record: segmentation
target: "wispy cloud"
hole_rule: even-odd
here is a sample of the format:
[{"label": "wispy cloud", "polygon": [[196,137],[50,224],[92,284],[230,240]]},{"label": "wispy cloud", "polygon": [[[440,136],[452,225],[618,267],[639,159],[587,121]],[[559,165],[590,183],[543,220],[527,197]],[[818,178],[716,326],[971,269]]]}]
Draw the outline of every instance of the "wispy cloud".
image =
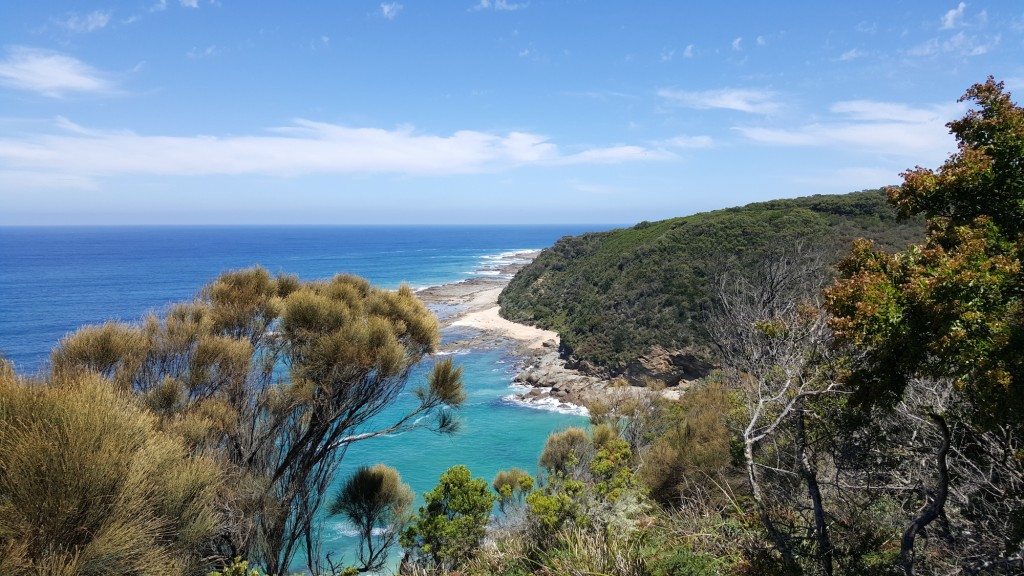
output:
[{"label": "wispy cloud", "polygon": [[480,10],[493,9],[499,11],[513,11],[525,8],[529,6],[529,2],[521,3],[511,3],[506,0],[479,0],[481,1],[470,9],[476,11]]},{"label": "wispy cloud", "polygon": [[180,2],[181,6],[189,8],[198,8],[198,0],[180,0]]},{"label": "wispy cloud", "polygon": [[854,28],[857,32],[868,34],[875,34],[878,30],[878,26],[877,22],[862,21],[857,24]]},{"label": "wispy cloud", "polygon": [[842,53],[838,59],[840,61],[851,61],[861,57],[865,55],[865,52],[855,48]]},{"label": "wispy cloud", "polygon": [[933,38],[906,51],[908,55],[918,57],[927,57],[942,54],[952,54],[964,57],[980,56],[989,52],[1001,42],[999,36],[981,38],[977,36],[969,36],[962,30],[943,41]]},{"label": "wispy cloud", "polygon": [[616,164],[633,161],[668,160],[676,157],[673,153],[660,149],[654,149],[629,145],[616,146],[590,149],[570,155],[560,155],[559,157],[550,159],[550,164],[562,165],[579,164]]},{"label": "wispy cloud", "polygon": [[768,114],[777,111],[780,107],[776,100],[777,96],[775,92],[764,90],[742,89],[725,89],[702,91],[687,91],[667,89],[662,89],[656,94],[665,100],[667,104],[698,109],[724,109],[735,110],[749,113]]},{"label": "wispy cloud", "polygon": [[221,51],[217,46],[212,45],[205,48],[206,49],[192,48],[187,54],[188,58],[193,59],[203,59],[215,56]]},{"label": "wispy cloud", "polygon": [[665,141],[664,145],[670,147],[688,149],[709,148],[714,144],[713,139],[709,136],[704,135],[694,136],[681,135]]},{"label": "wispy cloud", "polygon": [[940,29],[946,30],[955,28],[962,22],[965,10],[967,6],[965,2],[960,2],[957,7],[946,12],[946,14],[942,17]]},{"label": "wispy cloud", "polygon": [[674,155],[660,148],[624,145],[588,148],[567,153],[545,136],[524,132],[496,134],[465,129],[448,135],[422,134],[409,127],[388,130],[376,128],[358,128],[299,119],[286,126],[268,130],[265,134],[242,136],[176,136],[144,135],[120,131],[92,130],[61,119],[36,136],[0,138],[0,172],[18,173],[23,181],[52,173],[81,185],[99,177],[136,174],[176,176],[256,174],[260,175],[293,176],[324,173],[355,174],[447,175],[510,169],[521,166],[554,166],[615,163],[671,159]]},{"label": "wispy cloud", "polygon": [[694,55],[694,45],[692,44],[688,44],[683,53],[683,57],[686,58],[692,58]]},{"label": "wispy cloud", "polygon": [[17,89],[34,92],[50,97],[60,97],[68,93],[78,92],[85,93],[110,93],[114,91],[114,86],[104,75],[90,66],[73,57],[57,52],[27,47],[17,46],[8,49],[6,57],[0,61],[0,84]]},{"label": "wispy cloud", "polygon": [[55,20],[59,26],[72,32],[81,33],[87,33],[102,29],[109,24],[111,17],[111,13],[99,10],[97,10],[83,16],[77,14],[73,14],[62,20]]},{"label": "wispy cloud", "polygon": [[743,38],[741,37],[737,37],[732,41],[731,46],[734,51],[741,51],[742,49],[742,44]]},{"label": "wispy cloud", "polygon": [[310,48],[313,50],[317,50],[326,49],[330,47],[330,40],[329,36],[325,35],[321,35],[319,38],[315,39],[310,42]]},{"label": "wispy cloud", "polygon": [[737,127],[738,131],[751,140],[766,144],[789,146],[852,148],[884,155],[907,157],[938,163],[954,146],[945,124],[948,119],[957,115],[962,106],[913,107],[904,104],[861,100],[836,102],[829,110],[831,116],[824,121],[806,124],[792,128],[778,129],[759,127]]},{"label": "wispy cloud", "polygon": [[392,2],[388,3],[381,3],[380,6],[382,14],[385,18],[389,20],[393,20],[404,7],[403,5],[397,2]]}]

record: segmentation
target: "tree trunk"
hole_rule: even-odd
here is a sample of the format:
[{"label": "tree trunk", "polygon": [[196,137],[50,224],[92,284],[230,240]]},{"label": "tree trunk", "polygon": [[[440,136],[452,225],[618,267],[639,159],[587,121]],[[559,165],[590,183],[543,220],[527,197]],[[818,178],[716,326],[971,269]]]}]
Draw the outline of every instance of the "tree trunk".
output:
[{"label": "tree trunk", "polygon": [[759,514],[768,536],[782,557],[785,570],[787,574],[794,573],[796,564],[786,536],[779,532],[773,522],[764,499],[756,472],[756,465],[753,454],[754,441],[748,438],[744,438],[744,455],[748,479],[754,501],[757,506]]},{"label": "tree trunk", "polygon": [[833,576],[833,551],[828,532],[820,489],[815,471],[810,462],[806,448],[806,437],[804,412],[801,405],[796,413],[797,425],[797,447],[802,475],[806,483],[809,495],[812,500],[817,550],[816,555],[823,571],[826,576]]},{"label": "tree trunk", "polygon": [[903,536],[901,543],[901,563],[905,576],[913,576],[914,562],[914,545],[917,534],[942,513],[948,494],[949,477],[946,458],[950,447],[950,432],[945,420],[937,414],[932,413],[928,416],[935,422],[942,436],[942,441],[937,456],[937,462],[938,480],[934,499],[926,505],[920,515],[913,519]]}]

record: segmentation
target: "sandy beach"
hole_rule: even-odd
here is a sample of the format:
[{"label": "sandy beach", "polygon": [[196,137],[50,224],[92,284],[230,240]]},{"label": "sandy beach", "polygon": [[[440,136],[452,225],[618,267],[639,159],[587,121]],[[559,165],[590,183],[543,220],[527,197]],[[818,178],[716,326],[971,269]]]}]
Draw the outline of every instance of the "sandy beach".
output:
[{"label": "sandy beach", "polygon": [[511,340],[528,349],[541,349],[544,345],[558,347],[558,333],[509,321],[499,315],[498,297],[513,275],[535,257],[540,251],[515,253],[514,258],[517,262],[494,270],[495,275],[470,278],[466,280],[419,290],[416,295],[427,304],[444,307],[438,313],[443,327],[462,326],[474,328],[496,337]]},{"label": "sandy beach", "polygon": [[[513,275],[526,264],[517,262],[500,268],[497,275],[471,278],[460,282],[422,289],[416,293],[424,302],[436,310],[443,328],[456,327],[472,329],[448,344],[446,348],[463,348],[508,346],[521,358],[522,368],[513,381],[530,388],[517,397],[539,408],[579,409],[596,400],[608,400],[610,396],[640,394],[642,389],[629,387],[610,388],[607,381],[567,368],[558,351],[559,340],[558,333],[506,320],[499,315],[498,297]],[[521,262],[532,260],[538,252],[516,253],[516,259]]]}]

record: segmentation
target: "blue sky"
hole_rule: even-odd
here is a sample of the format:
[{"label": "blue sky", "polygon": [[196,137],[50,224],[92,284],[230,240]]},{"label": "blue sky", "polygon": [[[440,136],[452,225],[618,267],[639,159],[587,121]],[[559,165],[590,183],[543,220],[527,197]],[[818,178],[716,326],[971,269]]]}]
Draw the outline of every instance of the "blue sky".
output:
[{"label": "blue sky", "polygon": [[955,148],[944,124],[965,111],[957,99],[969,85],[993,75],[1018,92],[1024,89],[1024,4],[1014,0],[965,2],[877,0],[850,2],[629,2],[567,0],[323,1],[201,0],[47,1],[7,2],[0,9],[0,225],[84,224],[628,223],[660,219],[773,198],[845,192],[899,183],[899,172],[915,165],[935,167]]}]

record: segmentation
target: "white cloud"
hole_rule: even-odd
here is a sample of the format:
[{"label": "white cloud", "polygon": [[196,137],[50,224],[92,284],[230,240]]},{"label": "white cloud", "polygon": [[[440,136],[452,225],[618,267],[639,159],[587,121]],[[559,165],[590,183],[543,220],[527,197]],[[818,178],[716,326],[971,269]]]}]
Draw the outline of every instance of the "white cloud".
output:
[{"label": "white cloud", "polygon": [[965,56],[978,56],[989,52],[994,46],[998,44],[1000,39],[998,36],[980,41],[977,37],[968,37],[962,30],[942,44],[943,50]]},{"label": "white cloud", "polygon": [[663,142],[666,146],[689,149],[700,148],[708,148],[713,145],[713,141],[711,137],[705,135],[695,136],[684,136],[675,137]]},{"label": "white cloud", "polygon": [[8,54],[0,63],[0,84],[14,88],[38,93],[50,97],[60,97],[68,92],[109,93],[114,91],[113,85],[102,74],[86,64],[72,57],[57,52],[27,47],[13,47],[8,49]]},{"label": "white cloud", "polygon": [[912,56],[929,56],[934,55],[940,52],[941,48],[939,41],[933,38],[908,50],[908,54]]},{"label": "white cloud", "polygon": [[871,22],[863,21],[859,23],[853,28],[858,32],[869,34],[873,34],[877,32],[878,28],[878,24],[875,22]]},{"label": "white cloud", "polygon": [[645,160],[668,160],[676,157],[670,152],[659,149],[651,149],[638,146],[621,145],[609,147],[589,149],[575,154],[563,156],[551,160],[551,163],[563,165],[572,164],[617,164],[630,161]]},{"label": "white cloud", "polygon": [[766,39],[762,36],[758,36],[756,39],[756,45],[764,47],[767,43]]},{"label": "white cloud", "polygon": [[866,100],[839,101],[830,107],[830,111],[836,114],[842,115],[852,120],[868,122],[888,122],[923,123],[946,122],[942,119],[947,115],[956,113],[959,107],[950,106],[926,108],[914,108],[905,104],[881,102]]},{"label": "white cloud", "polygon": [[945,30],[954,28],[958,26],[962,20],[965,9],[967,5],[963,2],[959,2],[957,8],[949,10],[942,18],[941,29]]},{"label": "white cloud", "polygon": [[826,121],[807,124],[793,128],[782,129],[759,127],[737,127],[738,131],[751,140],[766,144],[790,146],[829,147],[844,149],[856,149],[876,154],[914,158],[926,164],[940,162],[954,147],[953,140],[944,124],[962,110],[962,105],[918,108],[896,103],[856,100],[836,103],[829,109],[833,116]]},{"label": "white cloud", "polygon": [[212,57],[218,54],[221,50],[217,47],[212,45],[204,49],[192,48],[187,55],[189,59],[202,59]]},{"label": "white cloud", "polygon": [[731,46],[734,51],[738,51],[742,50],[742,42],[743,38],[741,37],[737,37],[732,41]]},{"label": "white cloud", "polygon": [[673,60],[676,52],[675,49],[663,49],[661,53],[661,61],[666,62]]},{"label": "white cloud", "polygon": [[404,6],[397,2],[391,2],[389,3],[381,3],[380,6],[382,14],[385,18],[392,21],[403,8]]},{"label": "white cloud", "polygon": [[198,0],[180,0],[180,2],[181,6],[189,8],[198,8]]},{"label": "white cloud", "polygon": [[686,91],[666,89],[658,90],[658,95],[666,100],[669,104],[699,109],[730,109],[749,113],[766,114],[772,113],[780,108],[779,104],[775,101],[776,94],[772,91],[744,89],[726,89],[703,91]]},{"label": "white cloud", "polygon": [[842,53],[838,59],[840,61],[850,61],[864,56],[864,52],[863,52],[855,48]]},{"label": "white cloud", "polygon": [[175,136],[143,135],[130,132],[89,130],[60,117],[45,133],[23,138],[0,138],[0,172],[21,174],[22,181],[54,173],[82,185],[101,177],[138,174],[171,176],[222,175],[259,175],[292,176],[327,173],[364,174],[441,175],[487,172],[527,165],[552,166],[587,164],[612,164],[632,161],[669,159],[675,156],[666,150],[624,145],[591,148],[567,154],[543,135],[521,132],[498,134],[464,130],[448,135],[421,134],[408,126],[396,129],[358,128],[299,119],[289,125],[269,130],[269,134],[242,136]]},{"label": "white cloud", "polygon": [[480,2],[472,7],[471,10],[476,11],[489,9],[493,9],[497,11],[514,11],[528,7],[529,3],[511,3],[506,0],[480,0]]},{"label": "white cloud", "polygon": [[957,55],[963,57],[971,57],[986,54],[1000,42],[1000,36],[984,38],[966,35],[962,30],[942,42],[937,39],[933,38],[908,50],[907,54],[911,56],[920,57],[934,56],[942,53]]},{"label": "white cloud", "polygon": [[57,24],[64,28],[73,32],[82,33],[92,32],[103,28],[107,26],[111,17],[111,13],[97,10],[83,16],[73,14],[64,20],[57,21]]},{"label": "white cloud", "polygon": [[683,53],[683,57],[686,58],[692,58],[694,55],[694,45],[692,44],[688,44]]}]

